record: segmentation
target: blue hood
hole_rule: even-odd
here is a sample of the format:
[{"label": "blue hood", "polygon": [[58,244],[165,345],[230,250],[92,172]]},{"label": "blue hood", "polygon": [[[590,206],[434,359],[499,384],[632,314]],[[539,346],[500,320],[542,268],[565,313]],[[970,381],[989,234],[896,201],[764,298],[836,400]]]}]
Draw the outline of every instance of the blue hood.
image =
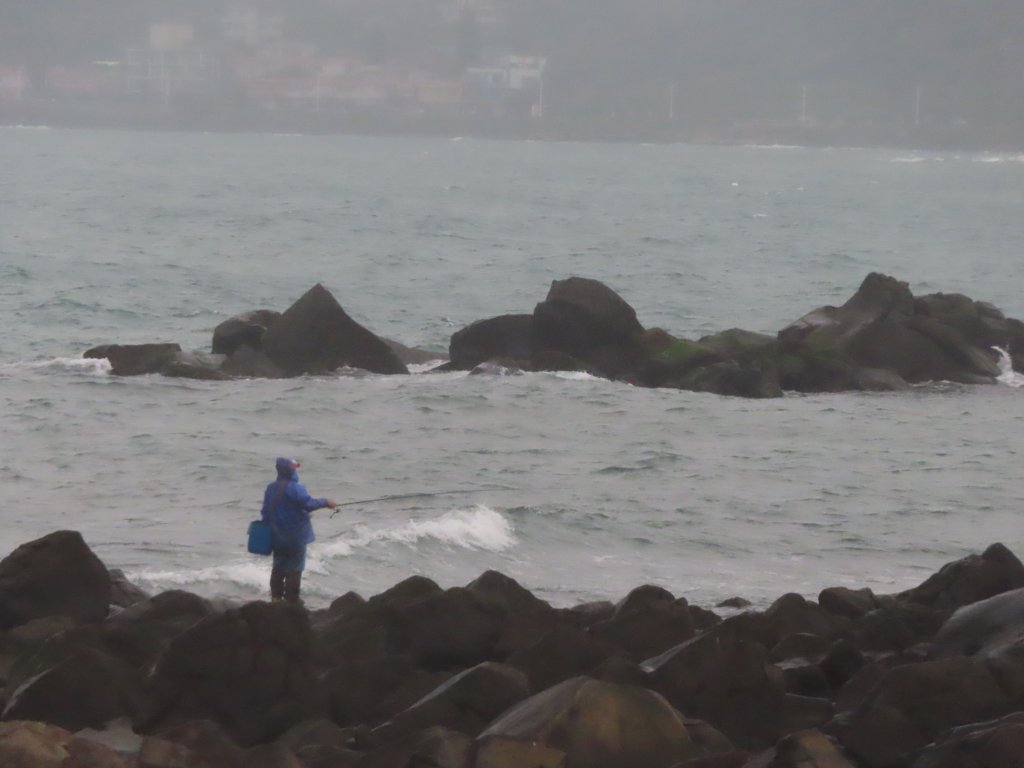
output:
[{"label": "blue hood", "polygon": [[278,457],[276,460],[276,465],[277,473],[279,478],[292,478],[297,477],[296,470],[298,463],[292,459],[285,457]]}]

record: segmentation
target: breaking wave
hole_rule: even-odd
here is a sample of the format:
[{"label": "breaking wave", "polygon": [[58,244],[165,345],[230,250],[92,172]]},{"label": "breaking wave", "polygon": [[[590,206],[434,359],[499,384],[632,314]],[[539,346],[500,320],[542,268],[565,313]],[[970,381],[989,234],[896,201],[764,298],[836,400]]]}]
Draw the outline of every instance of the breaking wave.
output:
[{"label": "breaking wave", "polygon": [[351,555],[355,550],[377,544],[395,543],[413,545],[424,539],[432,539],[451,546],[496,552],[509,549],[517,542],[511,522],[494,509],[481,505],[472,508],[450,511],[435,519],[412,521],[393,527],[375,529],[364,525],[356,525],[350,533],[330,540],[319,547],[320,554],[330,557]]}]

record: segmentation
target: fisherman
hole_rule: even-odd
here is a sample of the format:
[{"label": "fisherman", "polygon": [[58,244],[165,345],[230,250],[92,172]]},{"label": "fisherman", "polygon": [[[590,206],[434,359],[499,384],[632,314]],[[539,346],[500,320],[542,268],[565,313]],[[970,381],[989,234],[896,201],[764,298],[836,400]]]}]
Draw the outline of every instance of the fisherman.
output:
[{"label": "fisherman", "polygon": [[337,506],[333,500],[325,498],[312,498],[299,480],[296,470],[300,467],[299,461],[279,456],[276,460],[277,480],[267,486],[261,513],[262,519],[270,523],[273,552],[273,565],[270,580],[270,590],[273,603],[285,600],[301,605],[300,595],[302,572],[305,566],[307,545],[315,539],[311,521],[311,512],[325,507],[333,509]]}]

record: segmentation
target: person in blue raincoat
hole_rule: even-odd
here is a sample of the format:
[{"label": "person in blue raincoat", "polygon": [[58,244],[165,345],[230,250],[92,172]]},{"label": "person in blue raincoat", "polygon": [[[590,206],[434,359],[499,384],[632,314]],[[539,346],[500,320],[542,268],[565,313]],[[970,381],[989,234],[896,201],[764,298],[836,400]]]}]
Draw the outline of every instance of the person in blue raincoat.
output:
[{"label": "person in blue raincoat", "polygon": [[270,524],[273,553],[273,563],[270,581],[271,598],[275,602],[283,600],[300,603],[301,578],[305,565],[307,545],[315,539],[311,521],[311,512],[325,507],[333,509],[337,506],[332,499],[311,497],[300,481],[296,471],[300,465],[298,461],[280,456],[276,461],[277,479],[266,487],[261,513],[262,519]]}]

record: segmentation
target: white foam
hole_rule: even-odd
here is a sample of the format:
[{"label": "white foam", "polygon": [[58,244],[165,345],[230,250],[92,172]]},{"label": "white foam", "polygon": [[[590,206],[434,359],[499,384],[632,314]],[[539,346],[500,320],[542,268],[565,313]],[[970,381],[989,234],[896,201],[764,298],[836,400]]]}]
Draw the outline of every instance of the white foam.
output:
[{"label": "white foam", "polygon": [[557,378],[568,380],[585,381],[597,381],[602,380],[601,378],[584,371],[557,371],[551,373]]},{"label": "white foam", "polygon": [[158,590],[172,589],[207,583],[229,583],[246,587],[261,589],[266,585],[270,568],[270,558],[254,559],[195,569],[169,570],[144,570],[126,573],[128,580],[147,589]]},{"label": "white foam", "polygon": [[82,373],[100,376],[105,376],[110,373],[111,365],[108,359],[104,358],[59,357],[40,361],[24,361],[3,365],[4,370],[11,371],[64,372]]},{"label": "white foam", "polygon": [[456,509],[433,519],[410,521],[395,527],[375,529],[364,525],[355,526],[350,534],[331,540],[316,548],[325,556],[331,557],[351,555],[355,550],[375,544],[397,543],[412,545],[423,539],[433,539],[449,545],[471,549],[494,551],[503,551],[515,545],[516,540],[512,523],[494,509],[481,505],[468,509]]},{"label": "white foam", "polygon": [[1001,373],[996,379],[1001,383],[1014,388],[1024,387],[1024,374],[1019,373],[1014,370],[1011,357],[1007,351],[999,347],[992,347],[998,352],[1000,356],[998,363]]}]

